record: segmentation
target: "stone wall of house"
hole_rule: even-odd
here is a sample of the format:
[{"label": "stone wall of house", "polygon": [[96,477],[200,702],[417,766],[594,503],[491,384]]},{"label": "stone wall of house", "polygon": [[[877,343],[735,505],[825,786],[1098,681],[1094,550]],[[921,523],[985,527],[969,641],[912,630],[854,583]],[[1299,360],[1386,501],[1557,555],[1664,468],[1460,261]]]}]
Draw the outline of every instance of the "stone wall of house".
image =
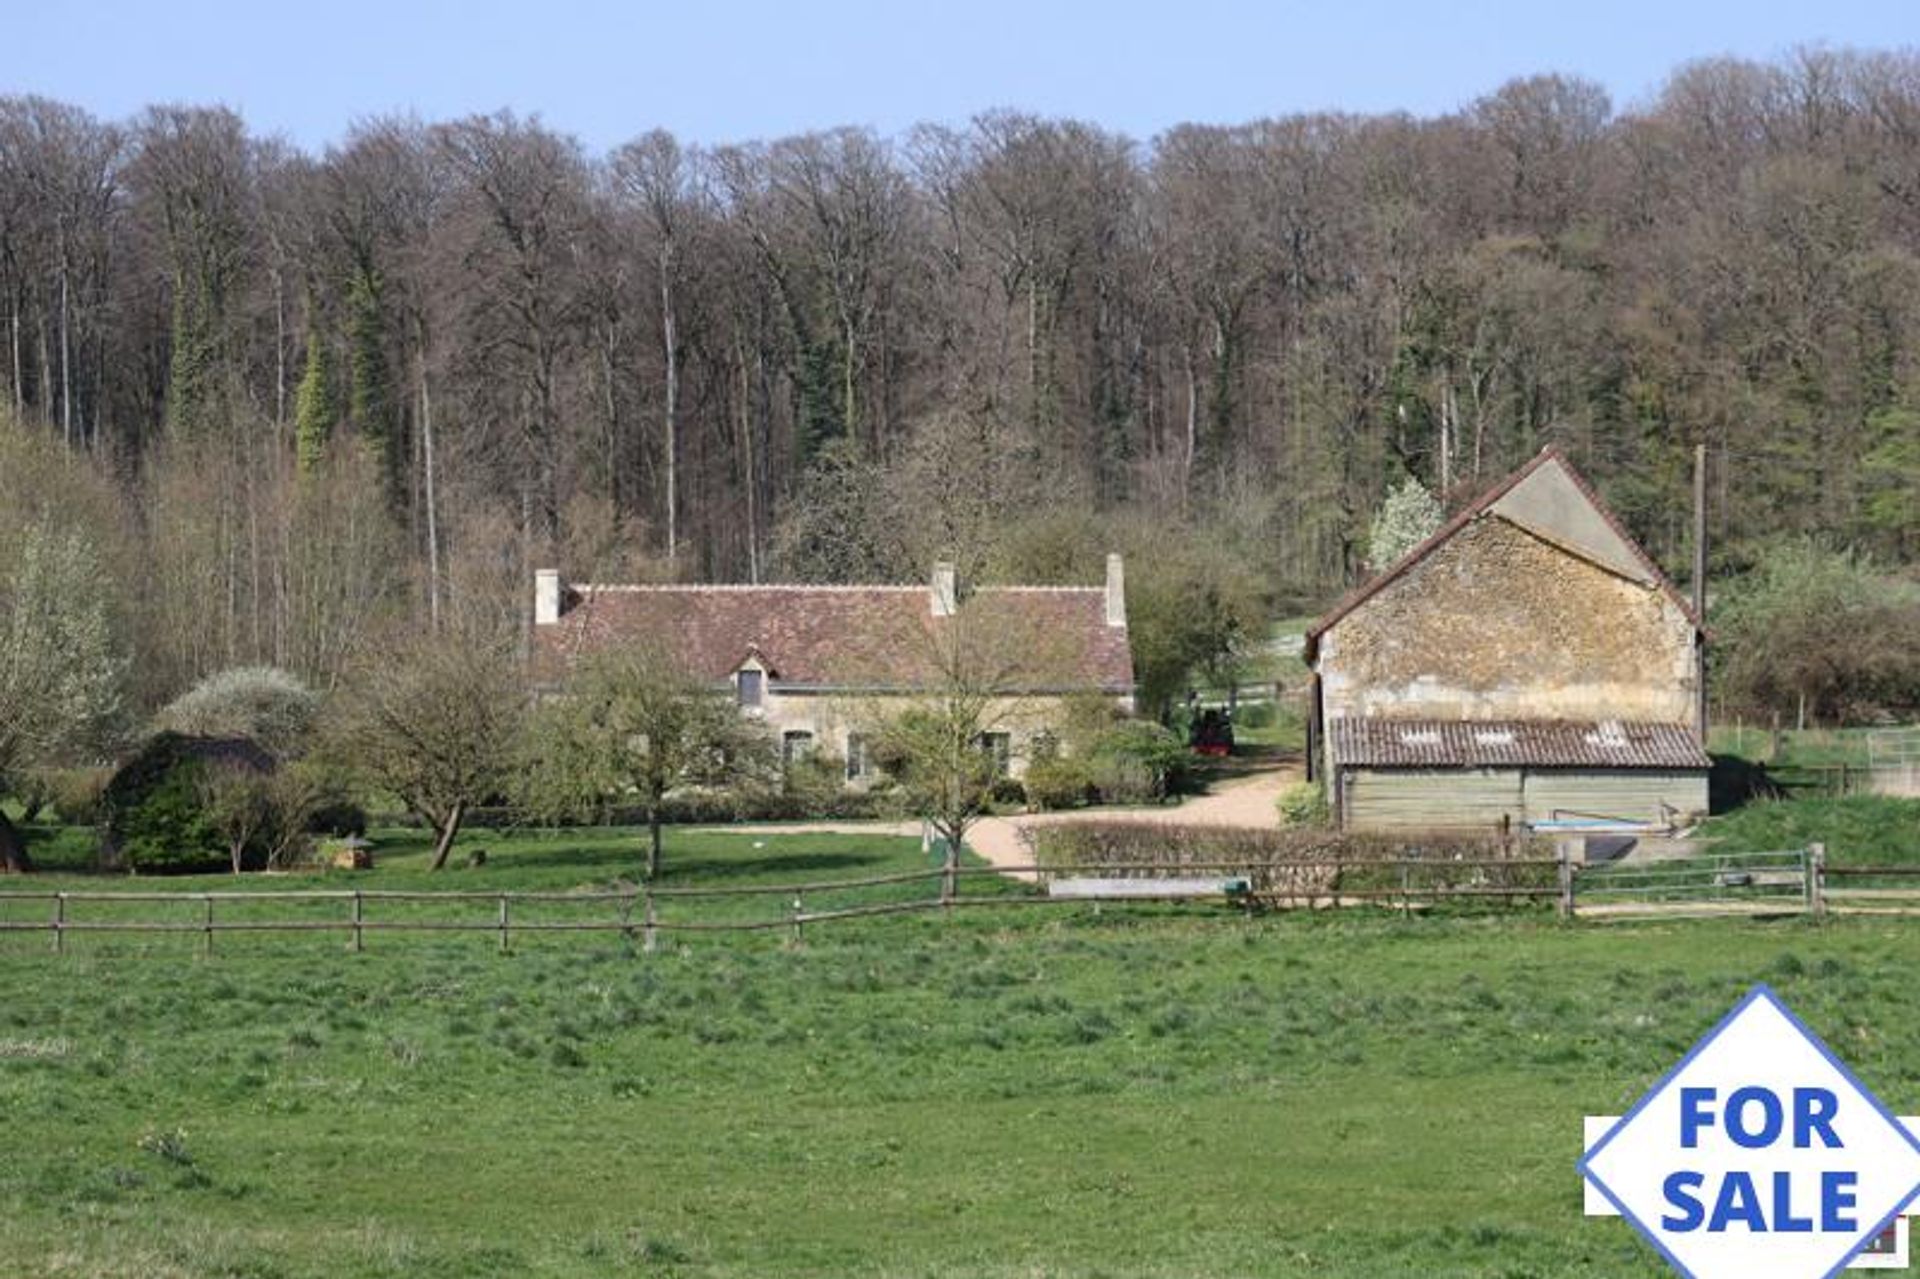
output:
[{"label": "stone wall of house", "polygon": [[1697,676],[1691,623],[1661,588],[1622,577],[1491,514],[1477,519],[1322,635],[1319,664],[1326,715],[1451,719],[1551,718],[1692,723]]},{"label": "stone wall of house", "polygon": [[[844,762],[850,734],[874,735],[879,725],[911,704],[911,698],[903,695],[865,695],[782,692],[776,684],[769,689],[757,714],[777,741],[790,732],[812,733],[814,749]],[[1066,719],[1066,700],[1059,697],[1008,698],[989,708],[983,718],[995,730],[1010,734],[1009,771],[1015,778],[1024,775],[1034,735],[1049,732],[1058,733]]]}]

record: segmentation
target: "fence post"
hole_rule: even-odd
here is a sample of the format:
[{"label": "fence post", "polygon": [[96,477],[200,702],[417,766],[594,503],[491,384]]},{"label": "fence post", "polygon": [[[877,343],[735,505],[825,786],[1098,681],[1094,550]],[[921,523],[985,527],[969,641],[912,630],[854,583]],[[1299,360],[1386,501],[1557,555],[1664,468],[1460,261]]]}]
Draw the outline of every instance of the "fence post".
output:
[{"label": "fence post", "polygon": [[792,903],[791,937],[794,944],[798,945],[803,939],[803,927],[802,920],[803,906],[801,894],[796,890]]},{"label": "fence post", "polygon": [[1570,841],[1559,842],[1558,881],[1558,911],[1563,920],[1573,919],[1575,913],[1574,882]]},{"label": "fence post", "polygon": [[1403,858],[1400,867],[1403,919],[1411,919],[1410,870],[1410,862]]},{"label": "fence post", "polygon": [[1826,909],[1824,882],[1826,851],[1824,843],[1814,842],[1807,848],[1805,866],[1807,903],[1810,913],[1817,918],[1825,917]]},{"label": "fence post", "polygon": [[643,903],[643,953],[653,953],[657,947],[657,905],[650,880],[642,885]]},{"label": "fence post", "polygon": [[630,945],[633,939],[633,931],[631,919],[634,897],[632,892],[628,891],[621,898],[619,914],[622,935],[626,942]]},{"label": "fence post", "polygon": [[352,896],[351,909],[352,942],[355,953],[363,953],[363,896],[361,890],[355,889]]},{"label": "fence post", "polygon": [[66,909],[66,893],[60,892],[55,894],[54,912],[52,925],[53,935],[52,948],[56,954],[63,953]]},{"label": "fence post", "polygon": [[214,915],[214,898],[209,894],[204,894],[203,899],[205,913],[204,922],[204,953],[210,956],[213,949]]},{"label": "fence post", "polygon": [[509,952],[509,897],[503,892],[499,897],[498,906],[498,924],[500,950],[502,954]]}]

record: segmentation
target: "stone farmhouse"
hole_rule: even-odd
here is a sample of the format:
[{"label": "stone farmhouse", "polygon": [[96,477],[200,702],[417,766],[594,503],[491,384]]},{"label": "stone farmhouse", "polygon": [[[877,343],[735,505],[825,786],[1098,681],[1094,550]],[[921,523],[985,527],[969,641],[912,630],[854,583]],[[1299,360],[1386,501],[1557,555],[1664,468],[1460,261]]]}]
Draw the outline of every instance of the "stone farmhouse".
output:
[{"label": "stone farmhouse", "polygon": [[1309,757],[1342,827],[1378,830],[1478,830],[1521,825],[1563,830],[1585,823],[1663,827],[1680,825],[1707,810],[1709,760],[1704,750],[1701,688],[1705,634],[1693,609],[1560,452],[1550,448],[1461,511],[1434,535],[1335,606],[1306,635],[1306,656],[1312,671]]},{"label": "stone farmhouse", "polygon": [[788,761],[819,751],[844,761],[846,780],[857,786],[875,774],[868,747],[875,724],[913,702],[962,688],[989,698],[981,746],[1011,775],[1021,775],[1036,743],[1060,729],[1066,699],[1093,694],[1131,711],[1135,689],[1120,555],[1110,555],[1103,587],[991,587],[967,592],[951,564],[936,565],[928,585],[610,585],[563,582],[555,569],[535,573],[533,663],[536,681],[551,687],[580,659],[621,643],[655,644],[775,733]]}]

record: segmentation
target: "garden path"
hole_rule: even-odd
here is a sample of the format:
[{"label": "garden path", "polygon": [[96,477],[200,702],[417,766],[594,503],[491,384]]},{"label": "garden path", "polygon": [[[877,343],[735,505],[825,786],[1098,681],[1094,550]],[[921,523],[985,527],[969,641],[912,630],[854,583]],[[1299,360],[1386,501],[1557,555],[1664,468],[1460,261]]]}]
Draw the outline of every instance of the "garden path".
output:
[{"label": "garden path", "polygon": [[[1294,759],[1259,762],[1233,777],[1215,782],[1208,792],[1175,805],[1141,808],[1107,809],[991,817],[980,820],[970,830],[966,843],[984,860],[996,867],[1030,866],[1033,856],[1021,835],[1028,827],[1090,819],[1166,825],[1191,825],[1233,828],[1271,828],[1277,824],[1275,803],[1283,789],[1304,777],[1301,761]],[[774,834],[828,833],[920,835],[918,821],[890,822],[825,821],[755,825],[749,829]],[[1014,878],[1033,878],[1029,872],[1015,872]]]}]

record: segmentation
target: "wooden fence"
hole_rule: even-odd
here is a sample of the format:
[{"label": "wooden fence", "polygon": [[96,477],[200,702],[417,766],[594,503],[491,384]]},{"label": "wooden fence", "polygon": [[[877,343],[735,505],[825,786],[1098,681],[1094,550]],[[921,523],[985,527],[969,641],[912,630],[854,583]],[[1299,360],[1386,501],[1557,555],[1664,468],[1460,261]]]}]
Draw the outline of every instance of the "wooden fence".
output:
[{"label": "wooden fence", "polygon": [[[748,886],[636,886],[604,891],[554,892],[519,891],[291,890],[168,892],[146,891],[0,891],[0,933],[47,933],[54,952],[64,952],[69,934],[171,934],[197,936],[208,953],[221,933],[338,933],[354,951],[363,951],[370,933],[476,932],[493,934],[504,952],[518,933],[608,933],[624,935],[652,951],[663,934],[781,931],[798,941],[808,926],[873,917],[959,909],[1154,903],[1191,897],[1186,891],[1161,898],[1135,890],[1109,896],[1053,897],[1041,892],[1048,877],[1099,874],[1130,878],[1153,878],[1136,863],[939,868],[852,879]],[[1166,870],[1245,878],[1254,890],[1232,899],[1248,910],[1376,904],[1410,912],[1446,901],[1538,903],[1566,898],[1568,885],[1550,860],[1492,859],[1469,861],[1382,858],[1335,861],[1274,861],[1190,863]],[[748,918],[675,918],[673,908],[696,900],[777,899],[784,910]],[[918,883],[934,888],[926,897],[844,904],[845,896]],[[966,884],[994,880],[997,891],[967,893]],[[1027,876],[1027,892],[1008,884],[1007,876]],[[284,914],[262,918],[252,912],[278,906]],[[304,918],[286,918],[286,907],[305,907]],[[133,906],[155,909],[129,915]]]},{"label": "wooden fence", "polygon": [[[809,926],[885,916],[979,908],[1128,905],[1190,899],[1196,873],[1244,880],[1250,891],[1216,897],[1248,911],[1369,906],[1410,914],[1448,903],[1551,905],[1562,918],[1614,919],[1729,914],[1920,913],[1920,866],[1832,867],[1818,844],[1807,849],[1596,865],[1563,858],[1248,860],[1144,866],[1136,862],[937,868],[852,879],[757,885],[639,885],[604,891],[413,891],[366,889],[227,892],[0,891],[0,934],[47,933],[53,952],[64,952],[69,934],[173,934],[197,936],[208,953],[221,933],[336,933],[357,953],[372,933],[488,933],[508,952],[515,936],[548,933],[617,933],[653,951],[664,934],[784,932],[797,942]],[[768,899],[781,909],[742,918],[688,916],[692,902]],[[1105,894],[1084,892],[1086,875],[1146,882],[1169,877],[1169,892],[1157,895],[1134,882]],[[898,900],[858,900],[863,894],[928,884],[930,893]],[[1049,896],[1043,889],[1051,877],[1079,877],[1083,888],[1070,896]],[[989,891],[965,891],[974,883],[993,885]]]}]

